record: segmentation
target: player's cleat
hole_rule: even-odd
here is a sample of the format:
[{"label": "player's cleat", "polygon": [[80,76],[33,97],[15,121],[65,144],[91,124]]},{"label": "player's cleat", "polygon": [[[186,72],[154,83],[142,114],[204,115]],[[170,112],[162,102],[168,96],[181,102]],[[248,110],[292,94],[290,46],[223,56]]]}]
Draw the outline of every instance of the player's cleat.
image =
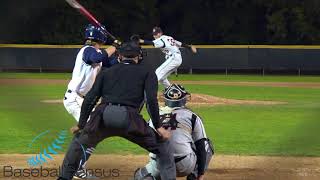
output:
[{"label": "player's cleat", "polygon": [[75,179],[96,179],[98,178],[88,172],[86,169],[81,169],[77,171],[73,177]]},{"label": "player's cleat", "polygon": [[155,178],[150,174],[152,173],[147,173],[149,172],[145,169],[147,168],[139,168],[135,171],[134,175],[134,179],[132,180],[155,180]]}]

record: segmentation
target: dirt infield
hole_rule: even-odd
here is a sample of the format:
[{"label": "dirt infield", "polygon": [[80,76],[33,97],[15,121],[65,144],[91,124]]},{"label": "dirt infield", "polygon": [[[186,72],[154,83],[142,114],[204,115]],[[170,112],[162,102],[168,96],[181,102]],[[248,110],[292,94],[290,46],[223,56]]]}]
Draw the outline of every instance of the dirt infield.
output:
[{"label": "dirt infield", "polygon": [[[173,82],[181,84],[185,84],[206,85],[217,85],[238,86],[246,86],[277,87],[300,88],[320,88],[320,83],[316,82],[249,82],[245,81],[241,82],[235,81],[173,81]],[[0,79],[0,84],[7,85],[58,85],[60,84],[67,85],[69,81],[70,80],[53,79]]]},{"label": "dirt infield", "polygon": [[[206,179],[209,180],[215,179],[220,180],[246,180],[244,179],[253,180],[290,180],[313,180],[320,179],[320,158],[300,157],[275,157],[253,156],[232,156],[218,155],[212,161],[206,174]],[[103,169],[105,173],[105,178],[98,178],[102,179],[129,180],[131,177],[135,169],[144,165],[148,160],[148,156],[142,155],[128,155],[124,156],[120,155],[93,155],[89,161],[87,168],[92,169]],[[4,174],[4,166],[11,166],[15,169],[22,168],[27,168],[26,159],[31,156],[29,155],[12,154],[14,155],[0,155],[0,164],[1,168],[0,173],[0,179],[49,179],[55,179],[53,178],[42,178],[38,177],[28,178],[21,178],[4,177],[5,175],[10,177],[10,173]],[[54,160],[42,166],[44,168],[58,168],[62,161],[63,155],[54,156]],[[109,173],[110,171],[117,170],[117,173]],[[182,180],[183,178],[178,178]]]},{"label": "dirt infield", "polygon": [[[198,94],[194,93],[193,95],[192,93],[192,97],[188,103],[188,106],[194,107],[205,106],[227,105],[242,105],[240,104],[247,105],[269,105],[286,104],[286,102],[272,101],[266,101],[248,100],[244,100],[230,99],[213,96],[202,94]],[[63,103],[62,99],[56,99],[52,100],[44,100],[40,101],[43,103],[56,104],[61,104]],[[160,105],[164,105],[164,102],[162,97],[161,99],[161,94],[158,94],[158,98],[160,102]]]},{"label": "dirt infield", "polygon": [[[246,100],[230,99],[213,96],[209,95],[203,94],[192,93],[190,101],[188,103],[189,106],[202,106],[202,105],[206,106],[225,105],[238,105],[242,104],[251,105],[271,105],[282,104],[286,104],[286,102],[272,101],[264,101],[250,100]],[[158,98],[160,101],[160,103],[163,102],[163,98]]]}]

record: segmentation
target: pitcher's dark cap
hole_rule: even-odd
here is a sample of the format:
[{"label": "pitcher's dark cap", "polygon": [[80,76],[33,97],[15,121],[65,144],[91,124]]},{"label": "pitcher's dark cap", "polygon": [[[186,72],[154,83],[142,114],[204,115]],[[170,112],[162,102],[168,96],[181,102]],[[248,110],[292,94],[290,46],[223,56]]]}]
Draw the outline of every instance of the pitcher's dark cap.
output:
[{"label": "pitcher's dark cap", "polygon": [[153,36],[154,35],[157,35],[159,33],[163,33],[162,29],[159,27],[154,27],[152,31]]}]

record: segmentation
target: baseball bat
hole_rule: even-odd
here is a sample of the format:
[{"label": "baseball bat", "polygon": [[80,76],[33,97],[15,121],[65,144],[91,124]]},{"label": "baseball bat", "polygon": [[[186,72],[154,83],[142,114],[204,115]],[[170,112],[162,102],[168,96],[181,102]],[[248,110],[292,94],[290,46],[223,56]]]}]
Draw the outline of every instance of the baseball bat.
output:
[{"label": "baseball bat", "polygon": [[113,41],[117,39],[109,32],[108,32],[102,24],[88,11],[79,3],[75,0],[66,0],[67,3],[72,7],[76,9],[89,20],[92,24],[101,28],[102,29],[102,33],[107,37],[109,36]]}]

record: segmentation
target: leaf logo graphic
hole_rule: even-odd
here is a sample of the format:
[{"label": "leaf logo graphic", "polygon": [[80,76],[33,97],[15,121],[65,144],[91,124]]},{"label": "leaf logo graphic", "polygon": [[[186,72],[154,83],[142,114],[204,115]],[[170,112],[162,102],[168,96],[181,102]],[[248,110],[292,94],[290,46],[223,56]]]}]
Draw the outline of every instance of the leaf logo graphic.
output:
[{"label": "leaf logo graphic", "polygon": [[[58,154],[58,152],[62,150],[62,145],[64,144],[67,137],[67,131],[65,130],[61,130],[57,135],[55,139],[51,142],[45,148],[41,149],[39,153],[35,155],[34,155],[27,159],[27,163],[31,166],[35,166],[42,165],[50,160],[53,160],[53,157],[50,155],[54,155]],[[46,131],[41,133],[33,139],[31,143],[30,142],[29,147],[31,147],[34,142],[41,137],[49,133],[49,130]]]}]

